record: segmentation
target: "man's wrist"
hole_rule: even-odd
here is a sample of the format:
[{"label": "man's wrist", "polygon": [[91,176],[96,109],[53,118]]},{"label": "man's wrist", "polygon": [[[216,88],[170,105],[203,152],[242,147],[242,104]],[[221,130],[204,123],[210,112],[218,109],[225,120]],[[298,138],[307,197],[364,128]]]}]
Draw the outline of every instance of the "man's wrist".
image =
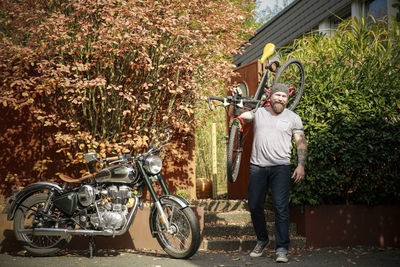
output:
[{"label": "man's wrist", "polygon": [[304,168],[305,166],[305,162],[298,162],[298,166],[300,166]]}]

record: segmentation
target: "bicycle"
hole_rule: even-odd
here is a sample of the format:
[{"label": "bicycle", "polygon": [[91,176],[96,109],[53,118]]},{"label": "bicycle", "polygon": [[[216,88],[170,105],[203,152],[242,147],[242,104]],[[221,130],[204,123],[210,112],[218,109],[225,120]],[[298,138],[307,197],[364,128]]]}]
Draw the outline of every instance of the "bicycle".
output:
[{"label": "bicycle", "polygon": [[[213,111],[214,109],[211,104],[213,100],[222,102],[223,107],[233,106],[233,116],[230,117],[228,130],[227,163],[227,174],[228,180],[232,183],[236,181],[239,171],[243,147],[243,130],[244,122],[239,116],[243,110],[249,110],[269,105],[269,99],[270,87],[276,83],[283,83],[289,86],[289,99],[287,107],[290,110],[294,110],[301,98],[304,88],[305,74],[303,64],[297,59],[288,59],[281,67],[278,61],[273,61],[267,64],[255,94],[253,97],[243,97],[237,94],[233,94],[233,96],[222,97],[210,96],[207,98],[210,110]],[[263,50],[263,54],[260,60],[264,70],[264,63],[274,54],[275,48],[275,44],[267,43]],[[276,74],[271,85],[270,72]]]}]

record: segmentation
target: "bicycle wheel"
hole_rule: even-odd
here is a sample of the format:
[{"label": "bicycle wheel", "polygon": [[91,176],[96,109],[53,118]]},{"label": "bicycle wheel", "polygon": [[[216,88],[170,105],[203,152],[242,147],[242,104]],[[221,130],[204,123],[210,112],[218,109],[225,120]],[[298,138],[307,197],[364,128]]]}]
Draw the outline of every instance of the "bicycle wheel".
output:
[{"label": "bicycle wheel", "polygon": [[299,60],[295,59],[289,59],[279,68],[277,72],[274,80],[274,84],[278,83],[282,83],[290,87],[290,94],[287,106],[288,110],[294,110],[298,104],[301,98],[304,89],[305,73],[303,65]]},{"label": "bicycle wheel", "polygon": [[227,174],[228,180],[232,183],[236,181],[239,171],[242,153],[242,133],[240,130],[240,126],[237,122],[233,122],[230,129],[229,136],[228,144],[227,159]]}]

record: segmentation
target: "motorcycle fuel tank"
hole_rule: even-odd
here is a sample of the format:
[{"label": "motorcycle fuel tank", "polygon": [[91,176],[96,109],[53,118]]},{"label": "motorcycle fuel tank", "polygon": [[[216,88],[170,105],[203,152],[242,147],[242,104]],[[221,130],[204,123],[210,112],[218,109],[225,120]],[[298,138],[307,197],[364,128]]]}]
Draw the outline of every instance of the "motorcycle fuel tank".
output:
[{"label": "motorcycle fuel tank", "polygon": [[127,166],[120,166],[110,167],[102,170],[98,173],[95,176],[95,180],[100,183],[112,182],[115,183],[115,182],[120,183],[135,183],[138,175],[136,169],[129,165]]}]

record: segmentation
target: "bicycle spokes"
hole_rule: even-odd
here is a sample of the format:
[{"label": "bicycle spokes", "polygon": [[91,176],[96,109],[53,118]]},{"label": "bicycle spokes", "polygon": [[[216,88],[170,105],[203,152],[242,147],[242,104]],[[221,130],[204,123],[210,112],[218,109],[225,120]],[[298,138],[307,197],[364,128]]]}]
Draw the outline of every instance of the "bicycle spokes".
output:
[{"label": "bicycle spokes", "polygon": [[274,84],[279,83],[283,83],[289,87],[289,97],[287,105],[288,109],[293,110],[297,105],[302,95],[304,89],[304,85],[305,77],[304,68],[302,64],[299,60],[295,59],[290,59],[283,64],[279,69],[274,80]]}]

